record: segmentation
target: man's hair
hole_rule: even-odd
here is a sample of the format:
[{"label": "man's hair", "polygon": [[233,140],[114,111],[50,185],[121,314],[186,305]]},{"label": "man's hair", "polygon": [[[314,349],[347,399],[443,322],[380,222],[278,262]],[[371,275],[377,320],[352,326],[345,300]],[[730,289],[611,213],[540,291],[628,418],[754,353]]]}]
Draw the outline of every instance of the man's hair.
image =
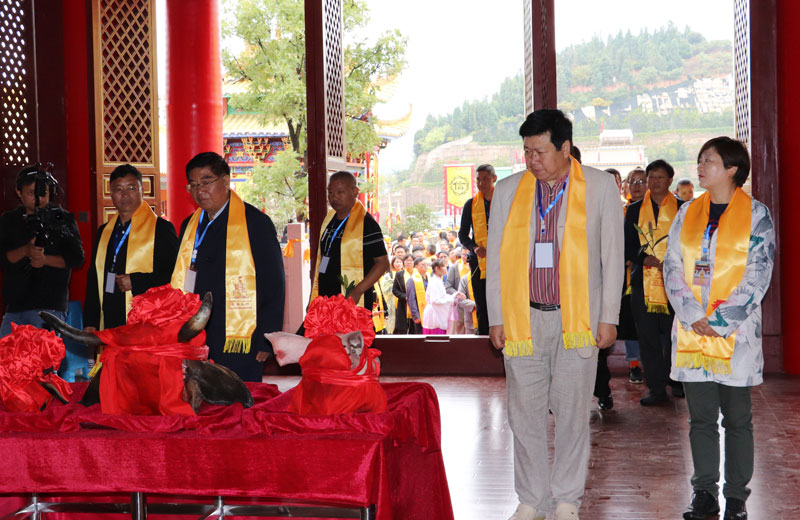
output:
[{"label": "man's hair", "polygon": [[407,252],[407,248],[404,245],[400,244],[395,244],[392,249],[393,252],[395,252],[399,249],[403,249],[403,251]]},{"label": "man's hair", "polygon": [[579,148],[573,144],[571,147],[571,154],[578,162],[582,164],[581,156],[581,152]]},{"label": "man's hair", "polygon": [[688,178],[683,178],[678,181],[676,186],[679,187],[688,185],[689,186],[694,187],[692,180]]},{"label": "man's hair", "polygon": [[422,257],[418,257],[414,259],[414,265],[415,267],[420,263],[428,260],[427,259],[427,258],[423,256]]},{"label": "man's hair", "polygon": [[430,254],[435,254],[437,249],[435,244],[429,244],[427,247],[426,251]]},{"label": "man's hair", "polygon": [[703,152],[710,148],[714,148],[721,158],[726,169],[735,166],[737,170],[733,177],[734,184],[739,187],[743,186],[748,177],[750,169],[750,158],[746,147],[742,142],[726,136],[719,136],[708,141],[703,145],[698,154],[698,161]]},{"label": "man's hair", "polygon": [[436,268],[437,267],[442,267],[442,268],[446,267],[446,261],[441,259],[437,259],[431,262],[431,268],[432,270]]},{"label": "man's hair", "polygon": [[454,230],[448,230],[447,234],[449,235],[452,234],[457,237],[458,236],[458,232]]},{"label": "man's hair", "polygon": [[356,178],[353,173],[345,170],[341,170],[331,174],[329,180],[329,184],[335,181],[345,182],[353,187],[357,187],[357,182]]},{"label": "man's hair", "polygon": [[564,142],[569,141],[572,145],[572,124],[562,111],[555,109],[541,109],[535,111],[528,115],[524,123],[520,126],[519,133],[522,138],[540,135],[549,132],[550,134],[550,140],[556,149],[560,150]]},{"label": "man's hair", "polygon": [[408,238],[403,234],[402,233],[397,236],[397,241],[405,240]]},{"label": "man's hair", "polygon": [[619,171],[617,169],[613,168],[606,168],[605,171],[613,175],[621,175]]},{"label": "man's hair", "polygon": [[38,172],[38,168],[35,166],[28,166],[19,171],[16,178],[16,187],[17,191],[21,191],[23,187],[33,183],[36,179],[36,175],[33,175]]},{"label": "man's hair", "polygon": [[190,181],[189,175],[192,170],[199,168],[208,168],[215,176],[220,177],[230,174],[230,168],[229,166],[222,156],[214,152],[204,152],[196,155],[188,162],[185,168],[186,178]]},{"label": "man's hair", "polygon": [[417,245],[415,245],[412,249],[412,253],[418,251],[422,250],[423,252],[425,249],[425,247],[423,245],[419,244]]},{"label": "man's hair", "polygon": [[476,175],[478,171],[479,172],[484,171],[490,174],[491,175],[496,176],[495,170],[493,166],[490,164],[481,164],[483,165],[479,165],[476,169]]},{"label": "man's hair", "polygon": [[140,184],[142,183],[142,175],[140,171],[135,167],[129,164],[124,164],[119,166],[118,166],[112,171],[110,175],[109,182],[125,177],[129,175],[133,175],[137,179]]},{"label": "man's hair", "polygon": [[629,183],[631,181],[630,180],[634,174],[638,174],[640,173],[646,176],[647,175],[645,171],[640,167],[637,167],[628,172],[626,179]]},{"label": "man's hair", "polygon": [[647,178],[651,172],[658,169],[663,169],[668,175],[669,179],[673,178],[675,173],[673,167],[669,163],[662,159],[657,159],[648,164],[645,170]]}]

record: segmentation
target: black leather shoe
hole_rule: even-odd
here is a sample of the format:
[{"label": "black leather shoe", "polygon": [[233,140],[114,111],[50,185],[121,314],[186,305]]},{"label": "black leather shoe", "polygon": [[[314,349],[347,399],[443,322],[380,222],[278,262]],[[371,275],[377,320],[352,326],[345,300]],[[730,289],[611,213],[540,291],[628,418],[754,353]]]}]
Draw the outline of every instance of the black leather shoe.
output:
[{"label": "black leather shoe", "polygon": [[611,410],[613,407],[613,399],[611,395],[606,397],[602,397],[598,398],[598,406],[599,410],[604,411]]},{"label": "black leather shoe", "polygon": [[723,520],[747,520],[748,516],[744,501],[734,498],[726,498],[726,506]]},{"label": "black leather shoe", "polygon": [[694,492],[691,503],[683,515],[684,520],[706,520],[708,516],[718,514],[720,510],[718,500],[705,490],[699,490]]},{"label": "black leather shoe", "polygon": [[658,394],[650,393],[645,397],[639,400],[642,406],[651,406],[665,403],[669,401],[669,396],[665,392]]}]

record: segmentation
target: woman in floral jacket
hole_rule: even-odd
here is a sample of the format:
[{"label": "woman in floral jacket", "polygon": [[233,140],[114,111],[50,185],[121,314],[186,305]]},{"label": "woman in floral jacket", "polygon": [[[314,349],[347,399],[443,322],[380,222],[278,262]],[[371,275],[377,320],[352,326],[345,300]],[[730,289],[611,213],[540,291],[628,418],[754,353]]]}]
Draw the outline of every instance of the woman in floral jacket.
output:
[{"label": "woman in floral jacket", "polygon": [[750,161],[746,148],[741,142],[725,137],[717,137],[704,144],[698,156],[698,174],[701,187],[708,191],[680,209],[671,227],[663,270],[668,297],[675,311],[672,333],[672,379],[684,383],[690,420],[690,440],[694,469],[691,481],[694,492],[691,504],[684,514],[684,520],[705,519],[707,515],[718,513],[719,449],[718,417],[721,410],[725,431],[725,484],[722,492],[726,500],[725,520],[743,520],[747,518],[745,502],[750,492],[747,486],[752,476],[754,453],[750,388],[763,382],[762,325],[761,303],[770,283],[775,245],[774,228],[770,214],[765,205],[753,199],[741,189],[749,174]]}]

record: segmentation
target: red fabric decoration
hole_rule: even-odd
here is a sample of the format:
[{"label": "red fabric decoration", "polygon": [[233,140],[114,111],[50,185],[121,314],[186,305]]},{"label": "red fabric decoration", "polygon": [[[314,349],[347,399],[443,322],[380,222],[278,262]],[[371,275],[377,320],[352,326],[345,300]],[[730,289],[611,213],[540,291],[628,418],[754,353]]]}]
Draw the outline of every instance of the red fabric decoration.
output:
[{"label": "red fabric decoration", "polygon": [[305,337],[312,339],[324,334],[350,333],[358,330],[362,332],[365,347],[370,346],[374,340],[375,332],[371,312],[364,308],[356,305],[350,297],[346,299],[342,294],[329,297],[319,296],[313,300],[309,306],[304,322],[305,330]]},{"label": "red fabric decoration", "polygon": [[[65,354],[65,348],[62,340],[53,332],[27,325],[18,326],[12,323],[12,333],[0,340],[0,399],[8,411],[19,412],[40,412],[54,397],[38,383],[42,382],[49,383],[55,386],[63,396],[68,398],[72,391],[68,383],[59,377],[56,372]],[[50,371],[45,374],[45,369]]]},{"label": "red fabric decoration", "polygon": [[[386,396],[378,381],[379,369],[375,359],[381,352],[375,349],[364,349],[359,367],[350,371],[351,361],[345,351],[340,338],[334,335],[322,335],[313,340],[300,360],[303,376],[299,385],[295,388],[289,408],[290,412],[306,415],[315,414],[327,415],[365,412],[370,413],[379,413],[385,411],[387,405]],[[363,375],[358,375],[359,369],[366,365],[366,370]]]},{"label": "red fabric decoration", "polygon": [[187,359],[204,360],[208,358],[208,348],[205,344],[205,330],[188,343],[176,343],[178,332],[185,322],[199,310],[201,303],[198,295],[181,291],[166,285],[151,289],[133,299],[127,325],[95,332],[105,345],[99,361],[103,363],[100,382],[100,397],[102,412],[109,414],[157,415],[194,415],[194,410],[182,399],[183,385],[182,360]]},{"label": "red fabric decoration", "polygon": [[[102,496],[80,495],[77,501],[103,501],[106,494],[129,500],[131,491],[168,495],[266,497],[287,501],[306,501],[360,505],[377,504],[377,520],[451,520],[453,515],[441,451],[440,418],[436,394],[429,384],[415,382],[382,384],[389,401],[387,411],[380,414],[347,414],[327,416],[303,416],[285,412],[294,390],[282,393],[273,384],[247,383],[255,402],[254,407],[203,405],[196,416],[124,416],[103,414],[98,406],[86,408],[78,403],[86,383],[75,383],[70,405],[49,407],[44,413],[5,413],[0,406],[0,491],[3,495],[29,493],[98,493]],[[70,520],[75,514],[47,514],[50,520]],[[7,504],[0,500],[0,516],[19,504]],[[176,502],[175,498],[148,496],[148,501]],[[78,515],[82,518],[101,518],[93,515]]]}]

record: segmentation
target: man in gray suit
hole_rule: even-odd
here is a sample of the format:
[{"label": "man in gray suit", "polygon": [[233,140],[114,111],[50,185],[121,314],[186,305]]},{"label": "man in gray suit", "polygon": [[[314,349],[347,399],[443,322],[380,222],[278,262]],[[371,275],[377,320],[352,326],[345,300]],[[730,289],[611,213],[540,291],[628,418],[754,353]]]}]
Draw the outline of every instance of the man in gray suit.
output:
[{"label": "man in gray suit", "polygon": [[[515,489],[521,503],[510,520],[542,520],[555,505],[557,520],[576,520],[584,491],[589,459],[589,416],[599,348],[608,348],[615,342],[624,269],[623,215],[616,183],[607,173],[581,164],[571,158],[572,124],[559,110],[538,110],[529,115],[520,128],[528,170],[499,181],[494,192],[487,251],[487,298],[491,341],[496,348],[504,350],[509,421],[514,437]],[[548,467],[547,432],[548,408],[555,418],[555,454],[552,470]],[[527,237],[523,227],[506,224],[529,221]],[[521,309],[526,294],[531,308]],[[521,286],[520,300],[511,296]]]}]

